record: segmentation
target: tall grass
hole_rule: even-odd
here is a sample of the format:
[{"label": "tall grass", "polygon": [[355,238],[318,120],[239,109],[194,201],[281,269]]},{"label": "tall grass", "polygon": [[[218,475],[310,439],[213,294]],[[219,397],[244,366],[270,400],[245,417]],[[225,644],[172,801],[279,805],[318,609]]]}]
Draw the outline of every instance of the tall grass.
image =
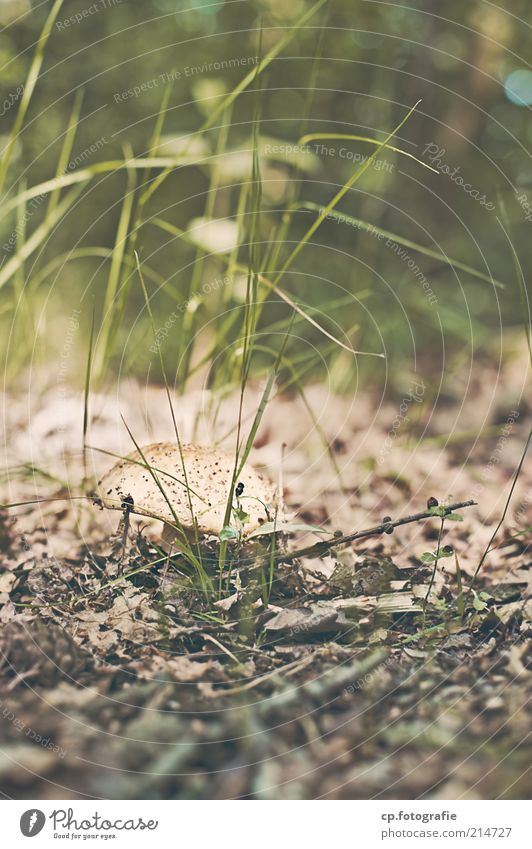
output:
[{"label": "tall grass", "polygon": [[[205,121],[188,134],[185,146],[170,155],[158,155],[163,133],[172,120],[171,85],[165,88],[142,156],[125,147],[123,156],[68,170],[83,110],[83,92],[77,92],[59,151],[54,175],[36,184],[8,188],[0,212],[0,225],[17,228],[17,250],[0,266],[0,287],[11,287],[15,300],[24,305],[17,323],[14,370],[22,368],[36,335],[31,312],[45,286],[58,279],[60,287],[87,270],[96,307],[92,357],[93,384],[114,380],[114,364],[122,358],[124,343],[134,311],[143,309],[144,298],[139,300],[134,252],[139,250],[156,328],[164,324],[172,302],[183,305],[162,355],[167,380],[183,392],[191,379],[202,373],[209,384],[219,388],[242,381],[238,345],[245,347],[245,380],[263,369],[265,350],[254,356],[253,336],[260,330],[262,341],[271,346],[280,323],[304,321],[304,332],[332,368],[341,353],[382,357],[383,351],[370,347],[362,353],[354,337],[366,334],[355,307],[331,295],[324,283],[310,299],[303,299],[294,272],[306,271],[319,234],[329,220],[341,220],[361,232],[379,233],[427,259],[499,287],[502,283],[458,258],[338,209],[342,201],[350,201],[355,187],[368,173],[377,156],[386,152],[424,170],[428,165],[391,141],[412,114],[411,109],[383,140],[356,133],[308,132],[314,87],[319,88],[320,60],[326,29],[322,26],[325,0],[319,0],[282,33],[255,66],[229,91],[218,98]],[[267,89],[266,74],[280,55],[309,27],[318,33],[299,145],[318,139],[341,140],[373,148],[373,152],[322,205],[308,199],[301,163],[286,165],[288,196],[285,205],[276,208],[269,202],[261,213],[256,210],[258,182],[252,174],[230,184],[220,178],[220,164],[241,131],[231,123],[233,111],[242,97],[253,98],[255,113],[260,112]],[[180,175],[190,171],[207,175],[203,216],[206,220],[228,219],[238,226],[238,240],[228,253],[207,250],[186,228],[176,225],[174,211],[194,198],[179,197]],[[77,209],[122,175],[117,202],[119,209],[112,244],[76,244],[64,251],[71,221]],[[25,123],[61,2],[56,0],[37,41],[16,117],[9,133],[0,164],[0,188],[7,186],[16,141],[24,137]],[[141,315],[136,322],[131,344],[143,343],[134,356],[136,371],[149,366],[146,339],[152,321]],[[265,160],[257,120],[249,146],[255,176]],[[229,281],[218,298],[202,295],[202,283],[216,274],[225,274]],[[41,196],[48,200],[31,218],[26,231],[20,225],[27,205]],[[170,180],[179,198],[165,209],[158,201]],[[196,154],[194,145],[208,137],[212,153]],[[238,278],[249,277],[244,304],[238,290]],[[451,333],[465,334],[468,328],[452,321]],[[175,258],[173,274],[164,272],[171,256]],[[288,343],[287,356],[297,359],[298,351]],[[315,218],[301,234],[300,227],[314,212]],[[214,333],[204,333],[205,318],[214,326]],[[248,258],[253,253],[254,272],[249,276]],[[163,380],[162,365],[156,359],[155,370]],[[334,324],[345,327],[344,332],[331,332]],[[59,233],[62,250],[54,249]],[[316,374],[312,367],[306,370],[309,378]],[[346,267],[346,280],[353,273]]]},{"label": "tall grass", "polygon": [[[17,357],[14,370],[24,368],[37,333],[32,308],[57,274],[66,292],[69,278],[92,271],[80,297],[93,304],[85,369],[83,447],[85,457],[90,430],[90,400],[92,388],[115,380],[115,364],[123,359],[125,337],[131,334],[137,377],[143,368],[163,381],[178,446],[182,445],[174,411],[174,390],[181,392],[200,378],[221,394],[236,388],[239,397],[234,425],[226,436],[234,439],[235,457],[225,513],[225,525],[231,525],[237,479],[250,453],[269,400],[276,392],[297,391],[339,475],[335,460],[306,395],[306,384],[316,377],[321,362],[346,374],[343,357],[356,369],[360,357],[371,357],[374,369],[385,356],[379,345],[367,344],[358,304],[375,298],[371,284],[357,285],[348,253],[345,264],[334,269],[346,278],[340,294],[332,288],[332,275],[307,295],[306,281],[317,253],[321,252],[320,269],[329,261],[328,224],[341,220],[359,233],[383,236],[456,275],[465,274],[476,283],[501,288],[503,282],[442,248],[420,242],[339,208],[356,204],[359,187],[380,155],[394,156],[424,174],[429,166],[394,142],[400,130],[414,117],[417,105],[405,110],[381,139],[358,133],[308,132],[314,88],[318,89],[325,29],[321,26],[326,0],[320,0],[287,27],[263,56],[259,35],[259,61],[231,90],[219,96],[207,117],[171,155],[161,155],[164,133],[172,123],[171,85],[164,90],[142,154],[135,153],[126,142],[121,156],[71,170],[69,166],[83,114],[84,93],[76,93],[52,176],[33,185],[10,183],[16,142],[24,136],[27,118],[61,0],[55,1],[38,39],[21,100],[0,160],[0,225],[17,230],[16,250],[0,265],[0,284],[21,307],[16,327]],[[309,28],[319,31],[299,141],[301,147],[315,140],[346,141],[372,151],[320,204],[309,192],[323,192],[304,159],[278,162],[288,187],[283,201],[265,201],[262,171],[269,160],[263,149],[263,110],[268,91],[267,74],[278,57]],[[118,194],[103,221],[113,220],[112,238],[105,244],[68,244],[72,217],[110,184]],[[196,209],[200,201],[206,222],[234,224],[237,240],[227,248],[213,249],[186,225],[175,223],[181,207]],[[204,565],[196,526],[193,543],[182,533],[182,548],[206,593],[215,589]],[[424,314],[427,335],[442,319],[463,342],[468,341],[469,323],[458,319],[453,307],[442,303],[437,315]],[[250,169],[232,180],[223,178],[221,167],[228,152],[241,154]],[[263,380],[262,398],[252,416],[244,416],[244,396],[251,380]],[[252,105],[249,139],[233,116],[244,96]],[[217,590],[221,593],[229,559],[227,543],[221,542]],[[228,281],[217,295],[205,295],[203,282],[222,273]],[[192,174],[206,183],[205,191],[182,190],[183,176]],[[175,316],[168,340],[161,342],[158,332],[170,314]],[[26,223],[27,206],[40,197],[47,200]],[[312,355],[301,349],[301,336],[314,343]],[[157,470],[149,470],[162,492],[165,486]],[[386,315],[386,308],[372,303],[376,315]],[[210,145],[203,154],[197,143],[207,140]],[[148,351],[154,344],[158,356],[151,360]],[[141,457],[142,450],[125,424]],[[174,270],[167,274],[169,258]],[[271,587],[271,574],[263,585]]]}]

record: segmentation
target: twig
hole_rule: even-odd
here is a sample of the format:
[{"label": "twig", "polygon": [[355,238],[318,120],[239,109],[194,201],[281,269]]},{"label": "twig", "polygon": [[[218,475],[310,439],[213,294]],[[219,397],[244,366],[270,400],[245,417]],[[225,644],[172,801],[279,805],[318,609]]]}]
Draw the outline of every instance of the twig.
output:
[{"label": "twig", "polygon": [[[433,510],[427,510],[404,517],[394,521],[385,521],[374,527],[320,542],[307,548],[294,551],[284,555],[280,555],[276,558],[276,562],[289,562],[300,557],[321,557],[331,549],[337,546],[367,537],[376,536],[388,533],[395,528],[407,524],[434,518]],[[477,505],[474,499],[446,506],[446,513],[450,513],[460,509]]]},{"label": "twig", "polygon": [[222,643],[212,636],[204,633],[203,638],[205,640],[211,642],[215,645],[224,653],[238,665],[242,664],[237,657],[226,647]]},{"label": "twig", "polygon": [[[335,537],[329,540],[319,542],[311,546],[290,552],[281,552],[274,557],[274,563],[289,563],[301,557],[315,558],[322,557],[332,548],[357,540],[392,532],[394,528],[427,519],[435,518],[432,508],[421,512],[404,517],[394,521],[387,518],[379,525],[350,534]],[[445,507],[446,515],[460,509],[477,505],[474,499],[450,504]],[[264,567],[265,561],[252,567],[248,571]],[[267,564],[271,563],[268,558]]]}]

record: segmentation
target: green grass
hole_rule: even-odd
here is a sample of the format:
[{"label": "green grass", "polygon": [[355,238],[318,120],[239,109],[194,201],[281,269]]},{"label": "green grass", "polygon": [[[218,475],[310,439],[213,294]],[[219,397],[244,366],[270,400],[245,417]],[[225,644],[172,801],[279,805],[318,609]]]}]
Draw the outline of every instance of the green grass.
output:
[{"label": "green grass", "polygon": [[[267,163],[260,121],[268,75],[273,63],[311,23],[321,32],[311,67],[311,80],[319,86],[324,30],[321,25],[326,0],[320,0],[281,33],[259,61],[232,89],[218,98],[207,118],[186,136],[185,144],[170,156],[158,156],[163,134],[171,121],[171,84],[162,90],[158,112],[153,117],[143,156],[125,146],[122,158],[105,160],[72,170],[68,167],[83,114],[83,92],[74,95],[69,122],[60,140],[55,174],[33,185],[11,185],[0,210],[0,221],[18,227],[17,248],[0,269],[0,286],[11,290],[14,304],[20,304],[10,335],[9,366],[12,377],[25,368],[28,356],[54,354],[50,339],[38,331],[36,317],[48,286],[69,290],[69,281],[89,280],[77,289],[83,307],[89,294],[95,305],[95,328],[91,344],[92,383],[95,387],[113,383],[118,362],[141,380],[147,372],[183,392],[199,372],[215,390],[259,375],[274,364],[278,329],[292,322],[318,352],[313,365],[302,375],[296,364],[300,352],[290,339],[283,354],[285,386],[304,393],[304,381],[319,379],[317,368],[321,356],[333,373],[343,351],[357,359],[363,355],[382,358],[381,344],[362,323],[356,296],[349,304],[353,270],[339,263],[330,273],[347,292],[347,304],[325,279],[313,284],[308,275],[320,250],[324,257],[345,235],[349,226],[363,234],[378,233],[441,267],[499,287],[502,283],[466,261],[338,208],[343,201],[352,205],[359,182],[367,180],[377,157],[385,154],[408,161],[422,174],[428,164],[391,142],[412,117],[413,106],[382,139],[355,133],[307,132],[312,112],[314,91],[308,91],[300,146],[317,140],[342,141],[374,150],[322,204],[310,199],[304,162],[282,163],[287,181],[287,196],[282,206],[265,201],[259,173]],[[180,194],[180,179],[190,174],[202,179],[203,219],[215,222],[229,221],[237,225],[238,239],[228,252],[212,252],[175,221],[181,206],[198,206],[198,200]],[[0,163],[0,189],[8,185],[15,142],[22,135],[60,2],[55,3],[38,40],[21,99]],[[111,245],[74,242],[67,249],[72,218],[84,213],[111,179],[118,193],[110,211],[116,217]],[[226,154],[239,149],[251,155],[251,171],[230,184],[219,170]],[[427,340],[438,325],[439,318],[419,301],[419,294],[410,280],[409,291],[400,291],[407,308],[419,314]],[[458,344],[467,342],[468,329],[451,298],[437,311]],[[234,110],[242,97],[253,100],[254,115],[247,145],[241,128],[232,124]],[[175,312],[174,330],[155,360],[149,358],[149,336]],[[385,323],[387,308],[379,304],[380,296],[373,281],[363,289],[371,311]],[[140,256],[151,310],[138,286],[135,252]],[[228,280],[219,293],[205,292],[201,286],[224,274]],[[40,197],[46,200],[22,227],[25,210]],[[237,283],[244,275],[249,279],[243,301]],[[373,369],[358,362],[355,371],[364,378]],[[91,320],[85,315],[82,330],[89,337]],[[194,153],[199,142],[208,144],[204,155]],[[177,198],[168,205],[168,184]],[[338,220],[347,227],[329,231]],[[252,341],[260,333],[260,348]]]}]

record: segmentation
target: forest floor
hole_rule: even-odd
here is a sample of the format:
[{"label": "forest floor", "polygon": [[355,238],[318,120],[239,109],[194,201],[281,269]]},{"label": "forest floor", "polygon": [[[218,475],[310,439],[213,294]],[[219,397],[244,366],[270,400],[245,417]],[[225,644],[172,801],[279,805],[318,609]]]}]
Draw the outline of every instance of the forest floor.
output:
[{"label": "forest floor", "polygon": [[[31,385],[5,399],[6,469],[0,487],[1,503],[36,502],[0,513],[0,664],[0,787],[7,798],[254,798],[403,799],[524,798],[529,790],[531,621],[529,532],[532,521],[532,468],[524,463],[502,526],[473,586],[472,579],[500,518],[527,439],[530,408],[522,398],[526,359],[520,350],[499,370],[488,360],[471,374],[457,373],[453,390],[432,398],[426,380],[405,381],[381,402],[368,390],[349,398],[332,396],[324,386],[309,387],[305,398],[288,394],[271,400],[250,459],[282,482],[287,507],[300,521],[347,533],[423,510],[431,496],[442,503],[475,499],[477,506],[460,511],[463,522],[446,522],[441,543],[447,556],[440,558],[427,604],[433,564],[420,558],[437,547],[440,521],[435,518],[277,567],[268,600],[253,568],[234,566],[223,599],[208,598],[183,577],[183,563],[159,557],[157,524],[133,516],[125,551],[117,531],[119,513],[103,512],[81,495],[84,479],[96,477],[114,461],[100,450],[126,455],[133,449],[121,420],[121,413],[139,443],[173,438],[164,390],[123,383],[115,394],[93,394],[86,468],[80,450],[84,398],[57,382],[38,394]],[[176,400],[176,413],[182,441],[233,444],[235,396],[220,400],[198,390]],[[248,391],[243,418],[249,427],[261,391],[258,386]],[[304,533],[284,540],[286,551],[316,542],[316,535]]]}]

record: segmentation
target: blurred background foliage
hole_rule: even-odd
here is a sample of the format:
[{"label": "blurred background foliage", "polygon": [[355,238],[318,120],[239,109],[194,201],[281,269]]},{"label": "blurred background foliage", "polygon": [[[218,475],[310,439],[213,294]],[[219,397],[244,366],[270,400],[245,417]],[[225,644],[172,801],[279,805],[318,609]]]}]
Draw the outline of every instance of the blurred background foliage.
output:
[{"label": "blurred background foliage", "polygon": [[[196,135],[225,97],[288,32],[311,4],[304,0],[95,0],[65,0],[53,26],[24,127],[18,135],[2,195],[4,205],[27,187],[105,161],[144,156],[176,157],[175,167],[158,186],[159,168],[108,171],[93,177],[34,251],[4,281],[0,319],[9,375],[14,377],[33,359],[61,355],[73,311],[79,311],[80,331],[74,343],[80,364],[86,355],[93,309],[96,329],[95,364],[100,380],[113,381],[117,374],[160,380],[160,367],[134,261],[135,249],[143,266],[161,348],[171,381],[182,387],[200,379],[223,386],[237,376],[243,326],[249,240],[259,243],[259,269],[272,278],[317,216],[309,207],[284,215],[294,201],[324,206],[355,171],[355,156],[368,155],[375,148],[356,141],[311,142],[305,150],[291,149],[305,133],[346,133],[384,139],[417,100],[423,101],[393,143],[429,163],[437,150],[437,174],[386,149],[340,202],[338,210],[449,256],[505,283],[504,289],[413,250],[402,256],[366,230],[327,219],[301,252],[283,280],[283,289],[330,332],[361,351],[387,352],[387,360],[351,356],[308,322],[297,317],[286,353],[300,379],[330,379],[335,389],[350,390],[356,381],[368,379],[380,386],[399,369],[419,370],[419,359],[437,367],[483,355],[503,328],[517,327],[524,317],[506,225],[526,277],[531,248],[532,164],[530,160],[532,81],[529,59],[531,25],[529,0],[513,0],[510,11],[483,0],[416,0],[408,6],[370,0],[329,0],[299,29],[263,72],[201,135]],[[0,0],[0,51],[3,148],[13,124],[39,35],[53,3]],[[0,222],[3,268],[50,216],[49,197],[31,207],[15,206]],[[273,293],[257,317],[257,372],[268,368],[293,310]],[[438,302],[431,304],[407,260],[414,258]],[[253,123],[257,123],[261,189],[253,178]],[[65,162],[65,133],[78,121]],[[477,192],[477,200],[455,179],[458,174]]]}]

